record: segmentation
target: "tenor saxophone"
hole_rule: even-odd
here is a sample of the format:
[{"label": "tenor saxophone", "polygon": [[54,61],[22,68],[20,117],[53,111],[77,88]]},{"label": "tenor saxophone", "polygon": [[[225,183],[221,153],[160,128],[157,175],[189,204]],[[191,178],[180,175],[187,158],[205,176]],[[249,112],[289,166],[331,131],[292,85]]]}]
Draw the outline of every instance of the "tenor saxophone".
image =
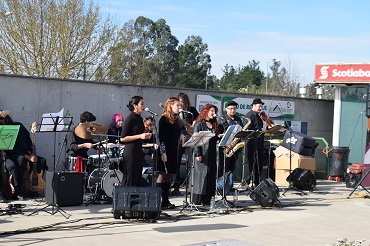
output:
[{"label": "tenor saxophone", "polygon": [[[236,138],[231,142],[230,146],[229,146],[225,149],[226,157],[229,158],[239,149],[243,147],[244,147],[245,142],[240,140],[242,139],[238,138]],[[242,129],[243,131],[247,130],[247,129],[251,123],[251,120],[249,118],[241,116],[248,121]]]}]

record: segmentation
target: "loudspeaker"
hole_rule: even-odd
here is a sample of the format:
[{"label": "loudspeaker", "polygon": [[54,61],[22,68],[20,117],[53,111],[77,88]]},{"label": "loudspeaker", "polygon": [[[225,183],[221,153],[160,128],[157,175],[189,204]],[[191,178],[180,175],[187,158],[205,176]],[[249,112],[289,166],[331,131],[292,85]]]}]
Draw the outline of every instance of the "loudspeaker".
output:
[{"label": "loudspeaker", "polygon": [[313,155],[314,148],[316,143],[316,140],[302,133],[293,131],[286,131],[284,136],[283,141],[281,145],[289,150],[291,146],[291,151],[292,151],[301,155],[309,156]]},{"label": "loudspeaker", "polygon": [[251,192],[250,197],[253,201],[259,204],[263,207],[267,206],[271,206],[278,200],[279,194],[279,189],[273,181],[269,178],[264,180]]},{"label": "loudspeaker", "polygon": [[297,168],[292,171],[292,173],[287,177],[286,181],[290,183],[291,183],[292,186],[302,190],[312,190],[316,185],[316,179],[314,175],[311,171],[306,169]]},{"label": "loudspeaker", "polygon": [[83,173],[77,172],[62,172],[56,173],[50,172],[46,172],[46,178],[45,199],[46,203],[50,205],[58,205],[59,207],[68,206],[72,206],[81,205],[83,202]]},{"label": "loudspeaker", "polygon": [[113,209],[113,215],[115,219],[124,218],[137,218],[154,219],[158,219],[160,214],[161,191],[161,187],[143,187],[121,186],[114,186]]}]

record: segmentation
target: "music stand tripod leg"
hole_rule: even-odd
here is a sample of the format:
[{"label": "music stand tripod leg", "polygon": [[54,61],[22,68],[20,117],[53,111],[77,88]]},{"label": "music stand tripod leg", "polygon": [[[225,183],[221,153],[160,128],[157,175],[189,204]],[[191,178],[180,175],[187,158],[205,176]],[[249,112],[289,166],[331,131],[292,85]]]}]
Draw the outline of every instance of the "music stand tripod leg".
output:
[{"label": "music stand tripod leg", "polygon": [[[183,203],[183,207],[180,212],[181,213],[185,210],[189,211],[190,213],[194,210],[200,212],[197,206],[195,206],[193,202],[194,186],[194,178],[195,160],[195,156],[194,147],[192,147],[192,159],[191,170],[188,172],[191,172],[191,176],[192,182],[191,180],[190,202],[187,202],[187,195],[189,174],[186,178],[187,180],[185,195],[185,200]],[[188,169],[188,164],[187,167]]]},{"label": "music stand tripod leg", "polygon": [[362,184],[362,182],[367,176],[370,172],[370,170],[369,168],[367,172],[356,185],[351,192],[347,197],[348,198],[350,198],[357,188],[359,186],[360,186],[369,194],[370,194],[369,190],[366,189]]}]

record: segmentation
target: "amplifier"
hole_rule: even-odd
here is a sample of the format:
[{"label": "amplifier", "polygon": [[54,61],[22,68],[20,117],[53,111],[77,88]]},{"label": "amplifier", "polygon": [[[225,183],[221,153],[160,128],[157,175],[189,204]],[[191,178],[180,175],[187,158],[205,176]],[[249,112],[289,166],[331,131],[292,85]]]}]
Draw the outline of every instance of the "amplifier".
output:
[{"label": "amplifier", "polygon": [[286,131],[284,136],[283,141],[281,145],[289,150],[291,146],[291,151],[292,151],[299,154],[300,155],[308,156],[312,156],[314,148],[315,148],[316,140],[302,133],[293,131]]},{"label": "amplifier", "polygon": [[46,172],[45,202],[50,205],[57,205],[61,207],[66,206],[72,206],[81,205],[83,202],[83,173],[79,172],[62,172],[56,173],[50,172]]},{"label": "amplifier", "polygon": [[144,187],[122,186],[114,186],[113,209],[113,214],[115,219],[124,218],[133,218],[154,219],[158,219],[160,214],[161,200],[161,187]]}]

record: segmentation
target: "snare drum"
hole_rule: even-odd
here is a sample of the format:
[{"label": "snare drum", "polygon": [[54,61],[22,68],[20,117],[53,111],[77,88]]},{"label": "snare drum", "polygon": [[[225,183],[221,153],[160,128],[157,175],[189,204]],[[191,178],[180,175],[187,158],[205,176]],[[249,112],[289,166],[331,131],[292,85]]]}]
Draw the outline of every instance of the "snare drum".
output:
[{"label": "snare drum", "polygon": [[90,155],[88,158],[88,164],[94,167],[99,168],[105,168],[107,165],[107,156],[104,154],[100,154],[100,163],[99,160],[99,155]]},{"label": "snare drum", "polygon": [[88,188],[93,194],[97,188],[98,194],[107,196],[113,198],[113,189],[115,185],[117,185],[122,182],[123,178],[123,176],[122,172],[118,170],[96,169],[90,174],[88,181]]}]

